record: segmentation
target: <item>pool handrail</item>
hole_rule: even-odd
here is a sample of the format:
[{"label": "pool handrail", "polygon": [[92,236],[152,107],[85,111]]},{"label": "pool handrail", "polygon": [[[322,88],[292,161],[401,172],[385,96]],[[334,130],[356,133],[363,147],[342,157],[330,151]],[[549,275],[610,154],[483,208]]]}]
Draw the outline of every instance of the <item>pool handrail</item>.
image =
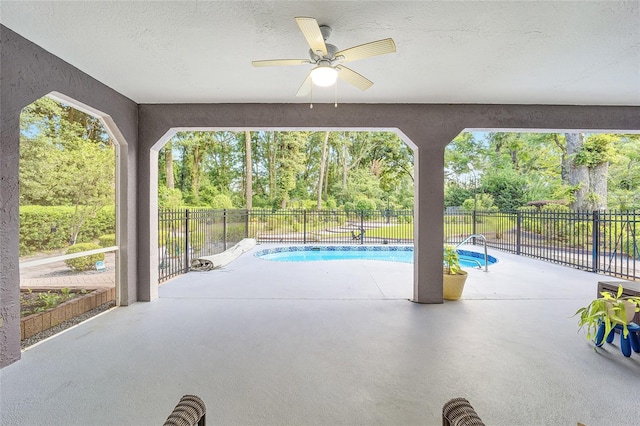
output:
[{"label": "pool handrail", "polygon": [[[483,240],[484,249],[485,267],[485,272],[488,272],[488,260],[487,245],[487,241],[485,236],[481,234],[472,234],[463,240],[461,243],[457,244],[455,248],[457,249],[472,239],[479,238]],[[480,267],[480,263],[478,262],[478,263]]]}]

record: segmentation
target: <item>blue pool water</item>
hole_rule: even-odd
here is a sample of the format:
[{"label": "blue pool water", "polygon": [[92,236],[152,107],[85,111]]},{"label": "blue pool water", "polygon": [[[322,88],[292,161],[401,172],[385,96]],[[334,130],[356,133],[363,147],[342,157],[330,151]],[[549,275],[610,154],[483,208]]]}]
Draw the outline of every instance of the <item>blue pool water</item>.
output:
[{"label": "blue pool water", "polygon": [[[397,246],[292,246],[267,249],[256,252],[255,256],[268,260],[287,262],[298,262],[340,260],[376,260],[409,263],[413,263],[413,247]],[[484,266],[484,253],[462,250],[458,250],[461,266],[473,268],[480,265]],[[496,263],[497,259],[492,256],[488,256],[489,265]]]}]

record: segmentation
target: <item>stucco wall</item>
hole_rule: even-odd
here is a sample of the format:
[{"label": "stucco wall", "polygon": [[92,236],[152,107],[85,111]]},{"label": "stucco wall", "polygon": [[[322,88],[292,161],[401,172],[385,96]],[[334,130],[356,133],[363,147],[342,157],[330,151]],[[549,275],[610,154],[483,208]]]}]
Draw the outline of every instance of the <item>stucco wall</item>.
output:
[{"label": "stucco wall", "polygon": [[56,92],[98,111],[109,121],[117,126],[116,132],[121,134],[126,142],[126,153],[129,161],[122,172],[128,198],[125,216],[121,222],[125,229],[120,230],[124,240],[123,251],[134,256],[124,256],[120,263],[125,294],[119,295],[125,304],[136,300],[135,278],[136,273],[135,250],[135,193],[136,177],[135,160],[137,141],[137,105],[133,102],[96,80],[5,27],[0,25],[1,54],[0,63],[0,311],[4,324],[0,329],[0,366],[4,366],[20,358],[19,267],[19,228],[18,217],[19,195],[18,171],[19,163],[19,119],[22,108],[45,95]]},{"label": "stucco wall", "polygon": [[444,147],[464,129],[498,129],[513,130],[534,129],[587,131],[592,130],[615,131],[640,130],[640,108],[632,107],[508,105],[345,104],[336,108],[332,105],[316,105],[312,110],[305,104],[147,104],[139,106],[139,174],[138,224],[139,255],[138,300],[152,300],[157,297],[157,277],[153,274],[157,267],[157,248],[152,243],[157,240],[156,186],[157,164],[155,153],[148,159],[147,154],[167,140],[176,129],[302,129],[374,129],[396,131],[415,149],[415,192],[416,196],[415,225],[414,301],[422,303],[442,303],[442,280],[441,273],[443,230],[444,176]]}]

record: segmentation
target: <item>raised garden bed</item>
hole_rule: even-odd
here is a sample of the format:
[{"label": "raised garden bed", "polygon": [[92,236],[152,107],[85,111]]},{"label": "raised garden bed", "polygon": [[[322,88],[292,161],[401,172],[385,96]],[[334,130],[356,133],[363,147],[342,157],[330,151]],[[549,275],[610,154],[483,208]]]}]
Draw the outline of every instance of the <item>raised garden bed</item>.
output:
[{"label": "raised garden bed", "polygon": [[[115,288],[86,288],[84,295],[81,290],[63,291],[61,289],[41,288],[22,289],[20,293],[27,293],[30,295],[37,294],[39,299],[53,299],[60,295],[62,303],[54,307],[49,308],[40,312],[33,313],[21,318],[21,341],[57,325],[65,321],[80,315],[97,307],[115,300]],[[39,294],[45,294],[46,296],[40,298]],[[31,297],[25,297],[25,299],[34,299]],[[72,294],[71,298],[66,296]]]}]

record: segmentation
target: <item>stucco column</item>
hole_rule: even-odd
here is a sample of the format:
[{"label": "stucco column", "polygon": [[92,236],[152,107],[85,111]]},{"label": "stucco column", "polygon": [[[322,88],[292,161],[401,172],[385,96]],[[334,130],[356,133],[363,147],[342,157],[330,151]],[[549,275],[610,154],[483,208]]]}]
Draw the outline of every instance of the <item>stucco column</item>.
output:
[{"label": "stucco column", "polygon": [[3,98],[2,107],[2,115],[0,127],[0,274],[0,337],[0,368],[20,359],[20,305],[19,298],[20,294],[19,285],[20,281],[19,272],[19,235],[17,231],[19,227],[19,161],[20,109],[10,108]]},{"label": "stucco column", "polygon": [[421,303],[443,303],[442,266],[443,220],[444,190],[444,146],[432,145],[417,148],[414,152],[414,186],[415,190],[414,225],[414,302]]},{"label": "stucco column", "polygon": [[159,297],[158,290],[158,238],[157,234],[158,224],[157,180],[158,172],[158,151],[173,134],[163,122],[159,123],[149,118],[148,109],[139,107],[139,123],[138,136],[139,146],[137,158],[137,219],[138,227],[137,231],[138,249],[138,275],[137,300],[146,302],[155,300]]}]

